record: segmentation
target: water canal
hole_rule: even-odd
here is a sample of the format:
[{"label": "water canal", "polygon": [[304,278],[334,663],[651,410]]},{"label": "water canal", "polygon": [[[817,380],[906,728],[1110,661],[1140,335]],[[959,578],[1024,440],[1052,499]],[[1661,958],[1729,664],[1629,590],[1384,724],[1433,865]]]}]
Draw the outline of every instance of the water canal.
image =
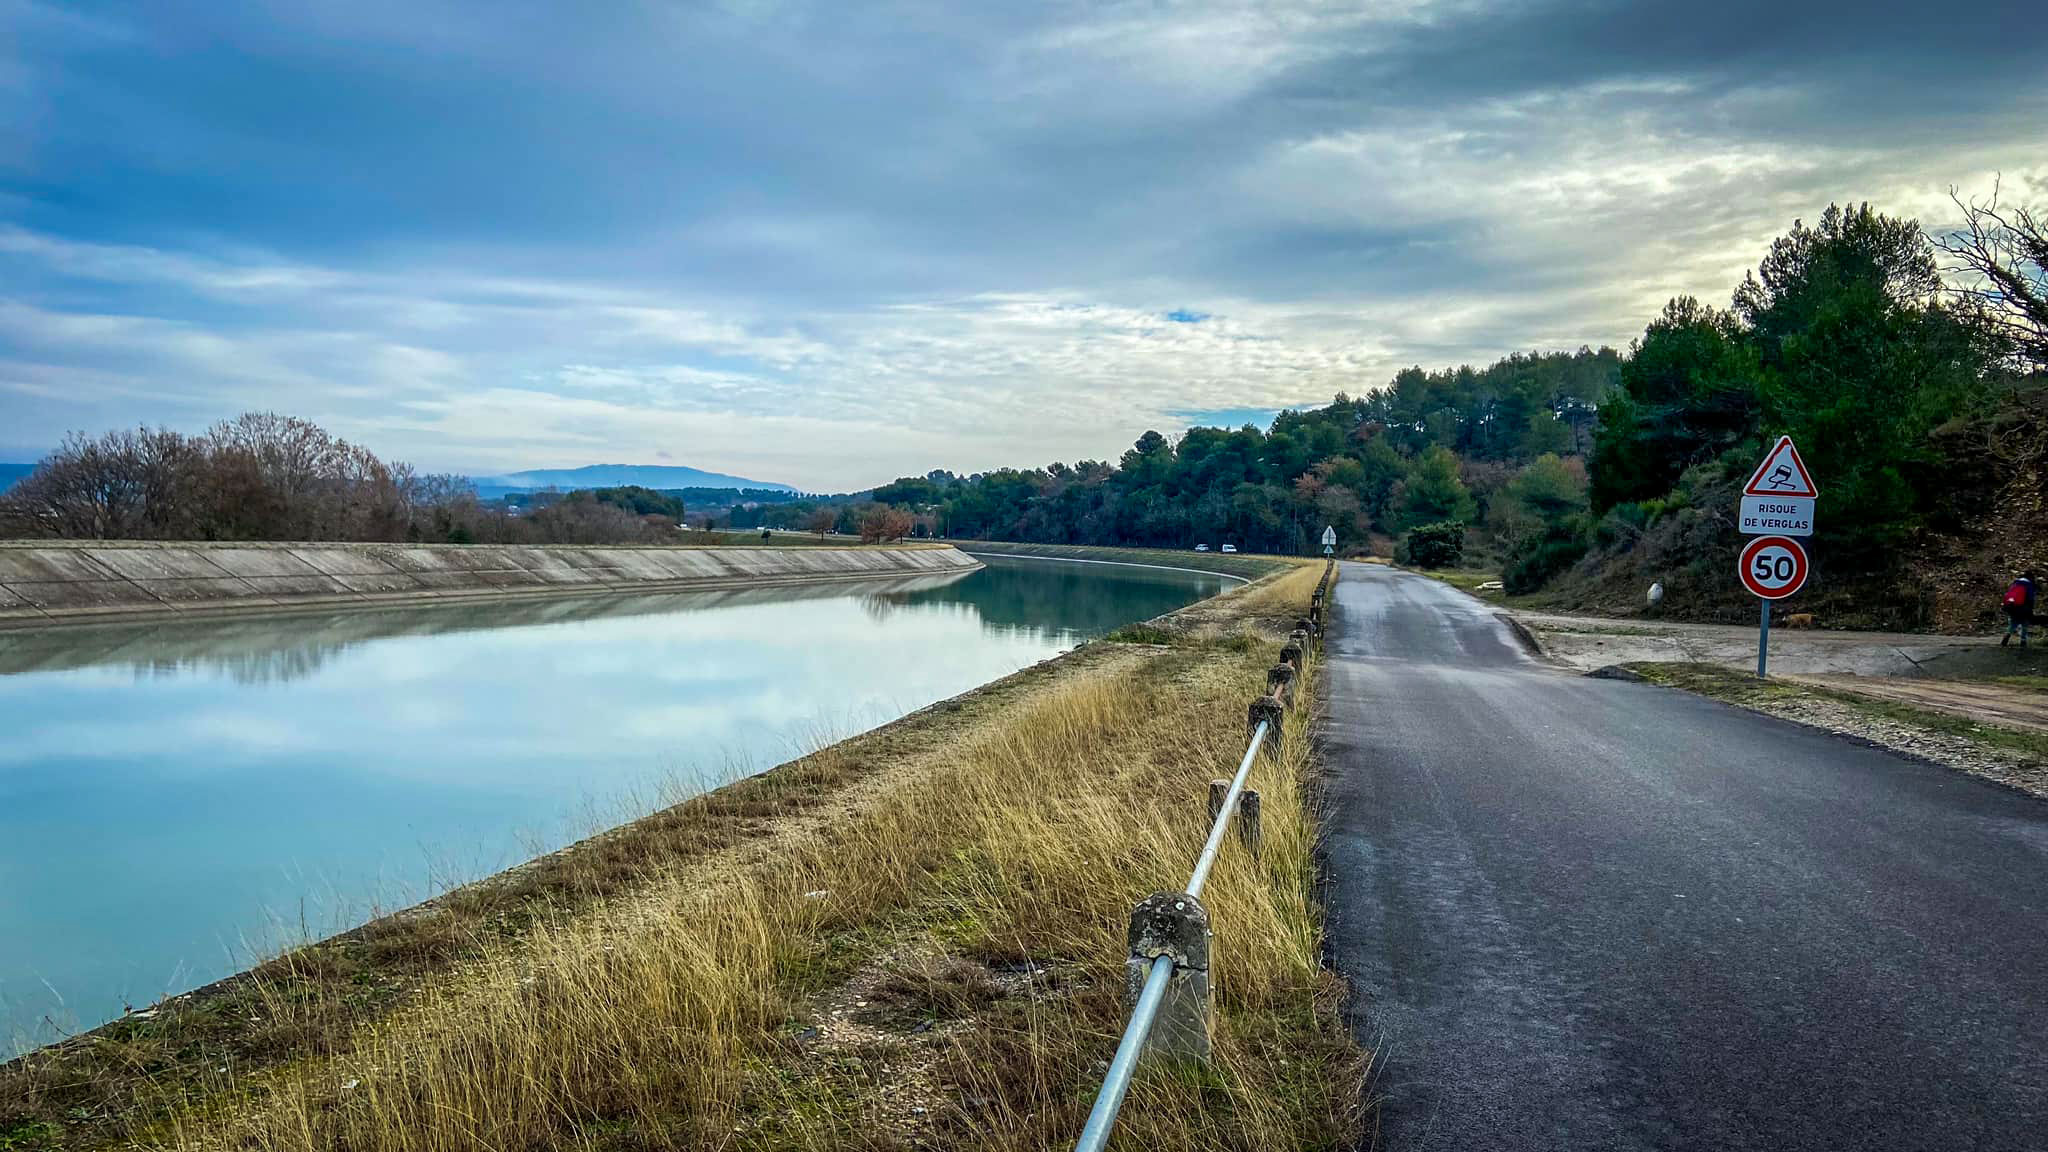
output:
[{"label": "water canal", "polygon": [[461,604],[0,632],[0,1053],[49,1041],[230,973],[284,942],[329,933],[854,733],[1055,655],[1080,641],[1219,592],[1229,578],[1181,571],[997,557],[968,575],[741,591]]}]

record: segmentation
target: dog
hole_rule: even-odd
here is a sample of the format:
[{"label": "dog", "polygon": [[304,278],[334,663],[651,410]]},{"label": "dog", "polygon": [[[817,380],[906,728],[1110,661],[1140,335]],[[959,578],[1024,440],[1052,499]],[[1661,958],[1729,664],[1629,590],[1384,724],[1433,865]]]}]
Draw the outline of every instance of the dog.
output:
[{"label": "dog", "polygon": [[1812,629],[1816,627],[1815,616],[1811,613],[1798,613],[1785,616],[1782,623],[1783,627],[1795,629]]}]

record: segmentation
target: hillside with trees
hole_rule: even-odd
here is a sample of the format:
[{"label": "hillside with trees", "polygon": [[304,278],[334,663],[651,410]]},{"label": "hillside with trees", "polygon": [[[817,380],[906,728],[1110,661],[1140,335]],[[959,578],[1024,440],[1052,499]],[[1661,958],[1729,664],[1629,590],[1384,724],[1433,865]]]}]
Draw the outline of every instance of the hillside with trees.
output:
[{"label": "hillside with trees", "polygon": [[[1118,460],[902,478],[869,493],[871,501],[912,511],[917,533],[1030,542],[1184,548],[1203,543],[1290,554],[1309,551],[1326,523],[1357,551],[1390,552],[1423,567],[1498,567],[1509,592],[1560,606],[1635,611],[1652,580],[1667,585],[1666,612],[1706,619],[1750,619],[1755,606],[1733,581],[1737,491],[1769,441],[1792,434],[1821,485],[1813,579],[1800,604],[1839,626],[1970,628],[1988,622],[2005,579],[2048,558],[2043,419],[2048,413],[2048,236],[2035,212],[1989,204],[1960,202],[1966,227],[1933,239],[1917,224],[1863,206],[1834,206],[1775,241],[1722,309],[1687,296],[1671,300],[1628,348],[1514,355],[1482,368],[1404,369],[1383,387],[1318,409],[1282,412],[1268,428],[1192,428],[1177,440],[1148,431]],[[795,519],[836,505],[812,501],[783,514]],[[835,506],[848,523],[859,519],[858,500]]]}]

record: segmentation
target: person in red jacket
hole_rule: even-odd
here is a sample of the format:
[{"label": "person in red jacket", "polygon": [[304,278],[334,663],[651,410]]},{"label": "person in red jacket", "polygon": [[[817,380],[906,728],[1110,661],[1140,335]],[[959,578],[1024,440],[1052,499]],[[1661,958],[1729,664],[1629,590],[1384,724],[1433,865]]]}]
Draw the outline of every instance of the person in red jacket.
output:
[{"label": "person in red jacket", "polygon": [[2038,581],[2034,571],[2028,570],[2010,584],[2002,600],[2001,609],[2008,617],[2008,628],[2001,640],[2001,646],[2005,646],[2016,632],[2019,637],[2022,648],[2027,646],[2038,590]]}]

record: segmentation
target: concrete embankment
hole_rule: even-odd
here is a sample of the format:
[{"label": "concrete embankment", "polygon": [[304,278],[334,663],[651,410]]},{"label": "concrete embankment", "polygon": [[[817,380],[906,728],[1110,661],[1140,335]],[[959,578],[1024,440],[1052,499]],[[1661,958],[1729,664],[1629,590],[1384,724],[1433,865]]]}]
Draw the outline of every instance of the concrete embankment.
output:
[{"label": "concrete embankment", "polygon": [[981,566],[978,560],[945,546],[710,548],[254,543],[0,542],[0,627],[32,626],[84,619],[468,598],[715,588],[964,572]]}]

